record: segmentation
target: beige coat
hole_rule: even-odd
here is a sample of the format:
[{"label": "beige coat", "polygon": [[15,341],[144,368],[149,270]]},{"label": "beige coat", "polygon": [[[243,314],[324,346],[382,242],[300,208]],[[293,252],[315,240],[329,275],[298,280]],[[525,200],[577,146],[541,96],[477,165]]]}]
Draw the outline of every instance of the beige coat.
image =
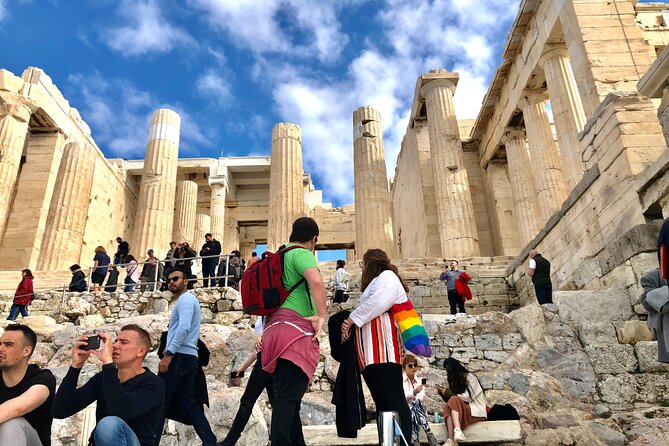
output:
[{"label": "beige coat", "polygon": [[487,418],[486,402],[483,390],[476,376],[472,373],[468,373],[467,378],[467,392],[456,395],[469,404],[472,417],[483,417]]}]

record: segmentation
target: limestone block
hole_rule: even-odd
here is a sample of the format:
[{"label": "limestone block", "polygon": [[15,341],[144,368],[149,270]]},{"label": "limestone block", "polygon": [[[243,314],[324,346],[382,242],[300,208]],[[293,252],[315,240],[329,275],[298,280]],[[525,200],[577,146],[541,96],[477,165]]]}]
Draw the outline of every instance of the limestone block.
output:
[{"label": "limestone block", "polygon": [[638,362],[634,353],[634,349],[631,345],[621,344],[605,344],[601,345],[591,345],[584,348],[592,362],[596,374],[614,374],[635,372],[638,368]]},{"label": "limestone block", "polygon": [[525,339],[530,345],[534,345],[539,342],[543,342],[546,332],[546,327],[543,316],[543,311],[539,305],[528,305],[510,313],[509,316],[520,330],[520,331]]},{"label": "limestone block", "polygon": [[521,334],[517,333],[513,333],[503,336],[503,350],[514,350],[520,346],[523,342]]},{"label": "limestone block", "polygon": [[573,292],[569,291],[557,291],[553,293],[553,299],[560,311],[560,315],[564,322],[580,326],[582,326],[589,322],[624,321],[632,318],[632,309],[627,294],[624,290],[614,289],[615,290],[597,291],[582,290]]},{"label": "limestone block", "polygon": [[221,325],[225,326],[229,326],[238,322],[242,319],[244,315],[242,311],[228,311],[224,312],[215,314],[215,323]]},{"label": "limestone block", "polygon": [[509,357],[509,353],[505,351],[484,351],[483,353],[483,357],[488,360],[493,361],[500,363],[505,361]]},{"label": "limestone block", "polygon": [[103,316],[99,314],[92,314],[84,316],[80,320],[80,325],[85,327],[96,328],[105,324],[105,320]]},{"label": "limestone block", "polygon": [[641,341],[653,341],[655,338],[654,332],[650,329],[645,321],[631,320],[633,321],[627,321],[617,322],[614,324],[617,332],[619,342],[623,344],[635,344]]},{"label": "limestone block", "polygon": [[618,343],[618,339],[616,335],[616,331],[613,324],[609,322],[589,322],[579,328],[579,340],[585,345],[612,344]]},{"label": "limestone block", "polygon": [[640,372],[669,372],[669,364],[658,362],[658,345],[656,341],[640,341],[635,344],[634,348],[639,364]]},{"label": "limestone block", "polygon": [[465,364],[469,364],[470,360],[479,357],[476,349],[472,347],[458,347],[452,349],[452,352],[451,356],[456,359]]},{"label": "limestone block", "polygon": [[474,336],[475,347],[479,350],[502,350],[502,338],[496,335],[492,334],[488,334],[486,335],[482,335]]}]

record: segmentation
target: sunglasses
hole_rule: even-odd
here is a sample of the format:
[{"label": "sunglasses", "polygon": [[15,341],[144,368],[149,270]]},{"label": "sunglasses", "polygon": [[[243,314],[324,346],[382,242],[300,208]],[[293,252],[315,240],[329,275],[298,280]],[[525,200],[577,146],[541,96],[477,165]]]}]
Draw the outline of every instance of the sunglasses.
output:
[{"label": "sunglasses", "polygon": [[416,363],[410,363],[406,365],[408,366],[407,367],[411,369],[418,368],[418,364]]},{"label": "sunglasses", "polygon": [[182,277],[176,276],[172,277],[171,277],[167,279],[169,283],[170,282],[175,282],[181,279],[182,279]]}]

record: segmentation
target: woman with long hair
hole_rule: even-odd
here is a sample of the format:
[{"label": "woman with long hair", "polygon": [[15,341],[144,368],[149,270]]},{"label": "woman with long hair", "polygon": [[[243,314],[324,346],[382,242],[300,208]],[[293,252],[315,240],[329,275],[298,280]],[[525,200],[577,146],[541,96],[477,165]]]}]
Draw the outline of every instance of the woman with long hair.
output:
[{"label": "woman with long hair", "polygon": [[126,277],[124,281],[125,286],[124,289],[124,293],[128,293],[133,292],[136,285],[139,281],[139,270],[138,263],[134,257],[130,254],[124,257],[127,264],[126,269]]},{"label": "woman with long hair", "polygon": [[386,253],[379,249],[370,249],[364,254],[362,264],[361,295],[359,305],[342,324],[342,342],[346,342],[350,335],[350,331],[355,325],[359,367],[375,403],[377,412],[395,411],[399,414],[402,433],[407,442],[411,440],[411,415],[403,392],[402,371],[403,348],[400,330],[390,310],[393,305],[406,302],[408,288],[399,275],[397,267],[391,263]]},{"label": "woman with long hair", "polygon": [[93,259],[94,263],[93,267],[94,267],[91,277],[91,282],[93,283],[94,291],[100,291],[103,284],[108,271],[111,260],[103,246],[98,246],[95,250],[95,255]]},{"label": "woman with long hair", "polygon": [[[487,419],[486,400],[481,386],[475,375],[467,370],[459,361],[453,358],[447,358],[444,362],[444,367],[446,371],[449,389],[453,395],[447,401],[443,415],[446,422],[448,439],[446,446],[451,446],[460,441],[467,440],[462,430],[470,425]],[[437,389],[443,398],[443,389]]]},{"label": "woman with long hair", "polygon": [[19,312],[24,318],[29,316],[27,309],[27,307],[33,299],[34,294],[33,285],[33,276],[30,269],[23,269],[21,272],[22,278],[17,288],[7,320],[15,320],[18,316]]},{"label": "woman with long hair", "polygon": [[419,428],[423,427],[427,436],[429,446],[439,446],[439,443],[430,429],[426,411],[423,405],[423,401],[425,396],[425,386],[426,381],[416,375],[419,365],[416,357],[412,353],[408,353],[404,356],[403,363],[403,389],[407,403],[411,412],[412,426],[412,436],[411,441],[412,446],[420,446],[419,438]]}]

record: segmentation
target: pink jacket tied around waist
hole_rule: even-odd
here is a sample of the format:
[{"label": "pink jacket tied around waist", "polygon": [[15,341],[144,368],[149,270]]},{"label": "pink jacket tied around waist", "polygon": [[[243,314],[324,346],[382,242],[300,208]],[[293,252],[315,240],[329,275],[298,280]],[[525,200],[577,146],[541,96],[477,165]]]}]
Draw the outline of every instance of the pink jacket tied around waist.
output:
[{"label": "pink jacket tied around waist", "polygon": [[289,309],[281,308],[272,314],[266,324],[263,334],[262,347],[262,366],[265,371],[271,374],[275,370],[278,358],[285,359],[294,363],[312,380],[320,357],[320,349],[318,340],[315,336],[311,322],[307,320],[296,312]]}]

